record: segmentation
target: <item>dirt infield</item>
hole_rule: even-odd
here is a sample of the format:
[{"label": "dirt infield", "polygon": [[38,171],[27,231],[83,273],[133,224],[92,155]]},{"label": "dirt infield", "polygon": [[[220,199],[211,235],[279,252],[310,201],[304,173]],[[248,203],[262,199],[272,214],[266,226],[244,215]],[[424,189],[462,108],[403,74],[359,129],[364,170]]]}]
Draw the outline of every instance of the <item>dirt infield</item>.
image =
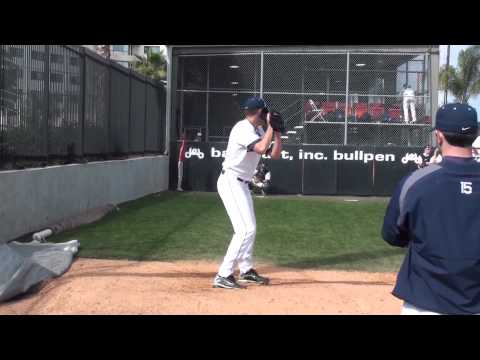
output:
[{"label": "dirt infield", "polygon": [[193,261],[187,262],[143,262],[108,260],[77,259],[65,276],[46,283],[39,291],[0,305],[0,315],[9,314],[400,314],[401,302],[390,294],[396,274],[388,273],[368,273],[289,269],[266,265],[258,266],[258,271],[271,278],[271,286],[262,286],[250,285],[246,290],[228,290],[211,288],[211,282],[217,269],[217,263]]}]

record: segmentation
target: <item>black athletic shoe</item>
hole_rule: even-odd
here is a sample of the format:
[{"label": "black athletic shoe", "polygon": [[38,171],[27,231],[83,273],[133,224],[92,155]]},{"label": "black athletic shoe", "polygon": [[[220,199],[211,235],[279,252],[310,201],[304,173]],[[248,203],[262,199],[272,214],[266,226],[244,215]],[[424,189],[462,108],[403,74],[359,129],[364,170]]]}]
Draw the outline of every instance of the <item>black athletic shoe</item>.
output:
[{"label": "black athletic shoe", "polygon": [[215,277],[213,284],[213,287],[218,288],[233,289],[237,289],[244,288],[238,284],[235,279],[233,275],[230,275],[230,276],[226,278],[221,276],[217,274]]},{"label": "black athletic shoe", "polygon": [[268,278],[261,276],[253,269],[252,269],[245,273],[246,274],[241,274],[240,277],[239,282],[245,282],[254,283],[262,285],[268,285],[270,281]]}]

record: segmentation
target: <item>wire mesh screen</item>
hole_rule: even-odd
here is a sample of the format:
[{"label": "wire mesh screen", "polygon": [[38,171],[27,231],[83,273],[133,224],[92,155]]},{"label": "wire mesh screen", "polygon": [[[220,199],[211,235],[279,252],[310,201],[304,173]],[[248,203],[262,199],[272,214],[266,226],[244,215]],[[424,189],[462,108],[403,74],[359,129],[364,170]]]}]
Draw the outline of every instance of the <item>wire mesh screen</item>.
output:
[{"label": "wire mesh screen", "polygon": [[108,124],[109,96],[108,91],[110,86],[109,71],[107,66],[92,59],[87,56],[85,67],[86,72],[85,79],[85,101],[84,148],[85,154],[103,154],[108,152]]},{"label": "wire mesh screen", "polygon": [[304,102],[305,100],[303,95],[295,94],[273,94],[266,92],[263,97],[269,108],[280,112],[286,124],[288,131],[287,137],[285,138],[285,142],[290,143],[302,143],[307,140],[304,137],[303,127],[304,123]]},{"label": "wire mesh screen", "polygon": [[54,155],[66,155],[69,151],[81,154],[80,103],[81,105],[80,90],[80,55],[76,52],[60,45],[48,46],[48,51],[46,55],[45,61],[49,67],[49,92],[48,96],[49,100],[48,133],[49,154]]},{"label": "wire mesh screen", "polygon": [[112,67],[111,72],[110,103],[111,119],[110,132],[111,150],[113,154],[127,154],[129,151],[129,128],[130,106],[130,82],[129,75],[124,71]]},{"label": "wire mesh screen", "polygon": [[205,134],[207,123],[206,124],[207,111],[206,107],[207,101],[207,92],[182,92],[180,102],[180,114],[182,126],[189,139],[197,138],[197,137],[205,139]]},{"label": "wire mesh screen", "polygon": [[431,114],[429,106],[430,102],[428,83],[428,60],[426,55],[410,54],[350,54],[348,93],[348,106],[349,120],[347,136],[347,143],[357,145],[369,144],[409,146],[420,146],[429,142],[430,134]]},{"label": "wire mesh screen", "polygon": [[208,57],[187,57],[179,58],[179,72],[177,78],[177,93],[179,97],[176,110],[178,125],[179,129],[191,140],[205,141],[205,135],[207,127],[207,104],[208,82]]},{"label": "wire mesh screen", "polygon": [[236,54],[233,55],[190,56],[179,57],[177,79],[177,107],[175,112],[179,126],[190,140],[201,141],[227,141],[230,131],[234,124],[243,117],[242,105],[248,97],[260,94],[261,78],[261,54]]},{"label": "wire mesh screen", "polygon": [[423,53],[398,53],[393,50],[380,53],[321,52],[311,53],[283,53],[274,51],[255,54],[203,55],[179,55],[176,77],[177,95],[175,113],[178,127],[186,132],[188,139],[202,141],[227,141],[230,128],[243,116],[241,106],[249,96],[262,95],[270,108],[280,111],[287,125],[286,143],[420,146],[430,142],[431,104],[429,84],[429,56]]},{"label": "wire mesh screen", "polygon": [[179,60],[179,75],[177,78],[177,89],[182,90],[194,90],[207,91],[207,71],[208,57],[198,57],[194,56],[192,57],[181,57]]},{"label": "wire mesh screen", "polygon": [[130,133],[130,148],[132,152],[137,153],[145,152],[145,110],[146,88],[145,83],[133,77],[131,79],[131,108]]}]

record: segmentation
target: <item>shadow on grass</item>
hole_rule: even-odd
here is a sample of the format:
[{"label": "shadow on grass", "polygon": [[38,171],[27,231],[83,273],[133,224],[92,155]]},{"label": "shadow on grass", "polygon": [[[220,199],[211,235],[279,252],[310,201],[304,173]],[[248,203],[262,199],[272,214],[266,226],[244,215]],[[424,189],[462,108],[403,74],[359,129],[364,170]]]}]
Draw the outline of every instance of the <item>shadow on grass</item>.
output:
[{"label": "shadow on grass", "polygon": [[[201,206],[195,213],[175,218],[175,223],[170,225],[167,232],[162,233],[158,233],[145,240],[140,239],[129,242],[115,243],[109,241],[106,245],[89,247],[91,242],[86,243],[83,247],[80,248],[79,256],[87,258],[94,258],[142,261],[158,260],[151,254],[154,254],[163,248],[167,248],[170,238],[178,232],[186,229],[201,216],[203,216],[217,206],[216,202],[211,202]],[[158,202],[166,202],[187,196],[174,192],[167,192],[154,195],[150,195],[142,199],[133,201],[122,206],[123,210],[122,217],[126,215],[131,216],[136,212],[150,207],[154,207],[158,206]],[[88,228],[92,229],[101,222],[116,222],[118,214],[111,214],[109,218],[105,218],[98,222],[90,224],[83,228],[74,229],[65,234],[71,237],[78,236],[76,232]],[[64,238],[52,238],[52,241],[64,241]],[[136,235],[133,231],[129,235],[134,239]],[[107,255],[99,254],[106,251]],[[126,252],[132,255],[122,255]],[[99,241],[100,245],[103,242]]]},{"label": "shadow on grass", "polygon": [[164,234],[159,238],[143,243],[141,245],[149,244],[150,246],[137,247],[137,254],[133,257],[129,259],[132,259],[142,261],[147,260],[151,260],[153,251],[166,246],[171,236],[176,234],[178,231],[183,230],[190,226],[197,218],[203,216],[217,205],[213,203],[204,207],[199,211],[192,216],[184,217],[177,225],[172,227],[169,231]]},{"label": "shadow on grass", "polygon": [[120,209],[131,210],[136,210],[153,205],[158,205],[159,202],[165,202],[175,200],[183,195],[177,192],[169,191],[159,193],[147,195],[141,198],[125,202],[119,205]]},{"label": "shadow on grass", "polygon": [[101,224],[106,224],[117,221],[120,218],[127,216],[131,216],[131,213],[153,207],[157,207],[159,203],[163,203],[176,200],[182,195],[178,193],[168,191],[155,194],[151,194],[138,199],[128,201],[118,205],[118,211],[112,211],[100,219],[96,221],[85,224],[82,224],[74,228],[65,231],[59,234],[55,234],[48,240],[52,242],[59,242],[63,241],[63,237],[75,235],[78,231],[92,229]]},{"label": "shadow on grass", "polygon": [[279,262],[278,266],[303,269],[330,266],[349,263],[355,263],[364,261],[377,259],[405,254],[404,249],[395,249],[385,249],[344,254],[328,257],[324,257],[301,259],[294,262]]}]

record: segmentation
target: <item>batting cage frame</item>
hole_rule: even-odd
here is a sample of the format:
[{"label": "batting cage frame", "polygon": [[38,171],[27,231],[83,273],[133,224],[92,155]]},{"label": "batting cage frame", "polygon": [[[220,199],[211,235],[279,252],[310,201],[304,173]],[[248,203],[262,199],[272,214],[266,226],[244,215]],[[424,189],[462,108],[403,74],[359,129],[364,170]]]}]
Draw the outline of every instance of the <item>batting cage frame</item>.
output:
[{"label": "batting cage frame", "polygon": [[399,179],[416,168],[419,157],[425,146],[433,143],[432,127],[438,103],[439,47],[432,45],[318,46],[236,46],[168,46],[169,71],[167,78],[167,126],[171,154],[170,183],[177,184],[177,157],[181,138],[186,140],[183,185],[185,190],[216,191],[216,179],[223,160],[230,130],[236,122],[244,117],[242,106],[246,99],[252,96],[262,96],[270,108],[280,111],[288,129],[282,137],[283,148],[280,160],[264,159],[273,173],[271,192],[278,194],[300,194],[386,196],[390,195]]},{"label": "batting cage frame", "polygon": [[[286,144],[338,145],[423,146],[432,142],[430,129],[437,106],[437,79],[432,75],[438,67],[438,49],[432,46],[406,47],[385,46],[380,48],[357,47],[326,49],[319,47],[233,47],[199,47],[173,48],[171,56],[172,69],[170,83],[171,105],[170,120],[173,140],[179,139],[184,130],[188,139],[201,142],[225,142],[234,123],[242,118],[241,105],[249,96],[262,96],[270,107],[281,112],[286,122],[288,133],[283,137]],[[405,104],[404,85],[408,85],[414,92],[413,99]]]}]

